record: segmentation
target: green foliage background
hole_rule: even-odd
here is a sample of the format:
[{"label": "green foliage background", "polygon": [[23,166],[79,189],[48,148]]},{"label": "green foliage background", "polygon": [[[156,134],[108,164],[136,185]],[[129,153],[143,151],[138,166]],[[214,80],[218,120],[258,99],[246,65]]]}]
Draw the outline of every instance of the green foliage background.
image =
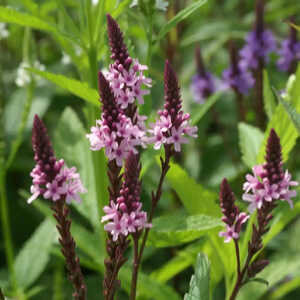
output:
[{"label": "green foliage background", "polygon": [[[191,114],[192,121],[199,128],[199,137],[183,147],[183,152],[172,163],[153,224],[138,285],[138,299],[174,300],[181,299],[190,300],[227,299],[234,283],[236,265],[232,243],[226,244],[217,236],[222,227],[218,202],[219,185],[223,177],[227,177],[234,188],[240,208],[246,210],[246,206],[241,200],[243,177],[256,163],[263,163],[266,139],[271,128],[275,128],[281,139],[286,166],[296,179],[300,180],[300,166],[298,137],[300,133],[300,70],[290,78],[276,69],[276,55],[274,54],[264,73],[264,98],[268,122],[265,132],[255,126],[253,108],[254,92],[245,99],[248,110],[246,123],[238,123],[233,92],[220,92],[210,97],[204,105],[195,104],[190,89],[191,78],[195,73],[194,50],[196,43],[200,43],[207,68],[219,76],[228,65],[227,41],[233,37],[241,47],[246,33],[251,29],[254,18],[253,0],[203,0],[191,1],[177,0],[169,1],[169,10],[164,12],[151,8],[151,1],[144,0],[144,9],[131,8],[129,0],[101,0],[95,5],[89,0],[0,0],[0,22],[7,23],[10,34],[8,38],[0,40],[0,182],[1,198],[0,285],[7,297],[20,300],[31,299],[62,300],[71,298],[71,288],[65,277],[64,261],[59,249],[54,220],[47,201],[37,200],[30,206],[26,204],[31,184],[29,174],[34,165],[30,139],[32,120],[35,113],[44,119],[52,138],[57,157],[63,157],[69,166],[76,165],[89,192],[80,205],[72,204],[72,229],[88,286],[88,300],[102,299],[101,294],[105,252],[105,235],[100,220],[102,208],[107,202],[106,160],[103,153],[91,153],[85,134],[100,115],[97,87],[97,70],[109,67],[110,59],[104,14],[109,13],[118,20],[131,56],[139,59],[141,63],[149,65],[149,76],[153,77],[154,85],[142,111],[153,121],[157,109],[163,102],[163,68],[166,57],[170,60],[178,73],[185,110]],[[270,282],[268,286],[255,282],[246,284],[238,299],[300,299],[299,215],[300,204],[298,195],[293,211],[282,202],[274,214],[270,230],[264,239],[265,246],[261,255],[269,258],[271,263],[259,276]],[[288,25],[284,22],[290,15],[300,15],[300,4],[293,0],[268,0],[265,19],[280,41],[287,35]],[[155,188],[159,174],[157,152],[149,149],[142,152],[143,206],[149,209],[151,191]],[[132,256],[128,250],[128,262],[119,274],[123,286],[118,299],[128,299]],[[23,60],[28,62],[31,82],[23,87],[16,87],[17,68]],[[242,258],[246,255],[251,226],[250,221],[241,240]],[[286,89],[285,98],[278,99],[272,89]],[[37,59],[47,67],[45,71],[38,70],[34,64]],[[13,249],[3,239],[11,231]],[[63,52],[70,57],[70,64],[62,64]],[[9,268],[6,261],[7,250],[10,263]]]}]

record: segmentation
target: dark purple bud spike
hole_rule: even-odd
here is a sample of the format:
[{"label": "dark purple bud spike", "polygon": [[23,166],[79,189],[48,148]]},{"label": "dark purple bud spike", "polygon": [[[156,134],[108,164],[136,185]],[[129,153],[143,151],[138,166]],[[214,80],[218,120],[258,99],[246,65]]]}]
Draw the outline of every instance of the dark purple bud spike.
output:
[{"label": "dark purple bud spike", "polygon": [[280,140],[277,134],[273,128],[272,128],[267,142],[266,153],[266,158],[265,156],[266,162],[265,167],[268,179],[269,179],[270,184],[275,184],[280,181],[283,177],[284,176],[282,166],[282,153],[281,149]]},{"label": "dark purple bud spike", "polygon": [[128,70],[130,66],[132,61],[130,57],[129,56],[128,51],[123,39],[123,34],[121,31],[119,26],[116,21],[112,18],[110,14],[107,14],[107,21],[108,33],[110,48],[112,54],[111,57],[114,61],[117,68],[120,64],[121,65],[127,70]]},{"label": "dark purple bud spike", "polygon": [[51,182],[57,174],[59,170],[55,170],[55,164],[56,160],[54,154],[54,153],[50,139],[48,135],[47,129],[41,119],[35,114],[32,132],[32,145],[34,153],[34,157],[35,161],[40,165],[41,171],[46,173],[47,178],[47,182]]},{"label": "dark purple bud spike", "polygon": [[219,197],[220,199],[220,205],[224,216],[223,221],[230,226],[234,223],[239,212],[238,208],[236,207],[234,203],[235,201],[235,197],[233,192],[226,178],[224,178],[221,184]]},{"label": "dark purple bud spike", "polygon": [[177,77],[175,72],[170,64],[168,60],[167,60],[165,64],[164,77],[164,85],[165,103],[164,107],[171,117],[172,124],[173,123],[174,123],[179,112],[181,107],[181,103],[180,90]]}]

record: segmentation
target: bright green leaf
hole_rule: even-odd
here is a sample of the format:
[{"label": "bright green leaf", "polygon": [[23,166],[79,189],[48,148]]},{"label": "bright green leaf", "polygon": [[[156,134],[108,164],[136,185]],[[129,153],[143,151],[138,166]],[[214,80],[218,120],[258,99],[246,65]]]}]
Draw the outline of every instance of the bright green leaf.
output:
[{"label": "bright green leaf", "polygon": [[210,278],[210,264],[206,255],[201,253],[198,256],[195,268],[195,274],[191,277],[189,292],[184,296],[184,300],[209,300],[210,298],[209,284]]},{"label": "bright green leaf", "polygon": [[23,247],[20,251],[16,259],[15,264],[16,278],[19,285],[24,289],[29,287],[41,274],[45,268],[49,260],[50,256],[50,251],[53,244],[57,239],[57,232],[56,228],[53,223],[49,220],[45,220],[36,230],[32,235],[26,242]]},{"label": "bright green leaf", "polygon": [[238,126],[239,138],[239,142],[240,150],[242,154],[242,159],[245,164],[246,165],[250,168],[252,168],[255,164],[256,166],[256,160],[261,144],[263,140],[264,136],[260,129],[251,125],[249,125],[245,123],[239,123]]},{"label": "bright green leaf", "polygon": [[298,131],[299,136],[300,134],[300,115],[290,103],[286,101],[281,98],[280,99],[280,103],[282,104],[286,111],[289,115],[291,119],[294,124],[294,125]]},{"label": "bright green leaf", "polygon": [[263,80],[264,84],[263,88],[264,102],[264,107],[266,112],[269,119],[270,120],[276,108],[276,103],[275,98],[270,85],[268,74],[266,70],[264,70],[263,75]]},{"label": "bright green leaf", "polygon": [[[271,129],[274,128],[280,139],[281,144],[282,148],[283,160],[286,161],[290,152],[293,148],[299,135],[298,132],[290,118],[282,104],[279,104],[273,114],[271,119],[268,124],[267,129],[265,133],[264,140],[261,147],[258,155],[257,162],[260,164],[264,162],[267,141]],[[295,81],[294,79],[289,88],[289,83],[288,81],[287,95],[285,98],[290,102],[297,112],[300,112],[300,68],[299,66],[296,76]]]},{"label": "bright green leaf", "polygon": [[219,206],[215,202],[218,198],[217,193],[211,191],[206,189],[187,174],[188,173],[175,163],[171,163],[171,167],[167,174],[167,179],[171,186],[176,192],[189,214],[193,215],[198,214],[202,214],[215,217],[219,217],[221,215]]},{"label": "bright green leaf", "polygon": [[206,0],[199,0],[195,2],[186,7],[186,8],[182,10],[170,20],[167,23],[167,24],[162,27],[157,37],[156,41],[158,41],[162,39],[168,32],[180,22],[187,18],[188,17],[192,14],[197,11],[197,9],[201,7],[202,5],[206,3]]},{"label": "bright green leaf", "polygon": [[90,88],[87,83],[81,82],[77,80],[69,78],[59,74],[55,74],[48,72],[38,70],[33,68],[29,68],[30,71],[52,82],[58,86],[69,91],[71,93],[96,106],[98,107],[100,106],[99,97],[97,90]]},{"label": "bright green leaf", "polygon": [[153,227],[150,232],[148,241],[150,245],[157,247],[166,247],[173,246],[189,242],[199,238],[199,237],[209,233],[212,229],[216,229],[218,227],[223,225],[220,219],[204,215],[194,215],[188,217],[184,215],[170,215],[172,216],[167,216],[156,218],[152,221]]}]

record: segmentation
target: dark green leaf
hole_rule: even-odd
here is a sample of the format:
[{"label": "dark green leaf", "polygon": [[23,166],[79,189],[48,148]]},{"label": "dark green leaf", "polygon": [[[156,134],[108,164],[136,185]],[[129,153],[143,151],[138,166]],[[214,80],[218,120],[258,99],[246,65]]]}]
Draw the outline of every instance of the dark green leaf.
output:
[{"label": "dark green leaf", "polygon": [[195,125],[199,123],[199,122],[202,118],[208,111],[221,97],[222,93],[218,92],[209,97],[205,103],[200,105],[199,106],[193,113],[192,118],[192,124]]},{"label": "dark green leaf", "polygon": [[50,256],[50,251],[53,244],[57,239],[57,232],[56,228],[53,223],[49,220],[45,220],[36,230],[32,235],[26,242],[23,247],[20,251],[15,261],[16,278],[19,285],[20,286],[25,289],[29,287],[41,274],[45,268],[49,260]]},{"label": "dark green leaf", "polygon": [[220,219],[219,219],[204,215],[196,215],[187,217],[183,215],[173,215],[171,216],[166,216],[154,219],[152,223],[153,227],[150,232],[148,241],[150,245],[157,247],[166,247],[173,246],[189,242],[199,238],[199,237],[209,233],[212,229],[216,229],[218,227],[223,225]]}]

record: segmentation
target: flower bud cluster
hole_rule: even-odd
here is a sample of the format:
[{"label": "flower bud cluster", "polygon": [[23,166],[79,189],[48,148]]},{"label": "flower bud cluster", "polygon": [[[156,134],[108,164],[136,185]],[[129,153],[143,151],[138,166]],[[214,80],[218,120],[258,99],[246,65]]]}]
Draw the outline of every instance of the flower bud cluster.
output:
[{"label": "flower bud cluster", "polygon": [[223,215],[222,220],[226,225],[226,229],[224,232],[220,232],[218,235],[225,238],[224,242],[227,243],[231,241],[231,239],[239,239],[239,235],[243,224],[248,220],[249,216],[245,213],[240,213],[238,207],[234,204],[235,200],[235,197],[226,179],[223,179],[221,186],[220,195],[220,204],[222,211]]},{"label": "flower bud cluster", "polygon": [[153,124],[151,124],[151,129],[149,130],[150,136],[148,139],[148,143],[154,143],[154,149],[159,149],[164,144],[173,145],[176,152],[181,151],[181,145],[188,142],[186,136],[197,137],[197,127],[190,126],[188,121],[190,117],[190,114],[185,114],[182,110],[182,104],[177,76],[167,60],[165,67],[164,81],[165,95],[165,99],[164,110],[158,111],[159,119]]}]

